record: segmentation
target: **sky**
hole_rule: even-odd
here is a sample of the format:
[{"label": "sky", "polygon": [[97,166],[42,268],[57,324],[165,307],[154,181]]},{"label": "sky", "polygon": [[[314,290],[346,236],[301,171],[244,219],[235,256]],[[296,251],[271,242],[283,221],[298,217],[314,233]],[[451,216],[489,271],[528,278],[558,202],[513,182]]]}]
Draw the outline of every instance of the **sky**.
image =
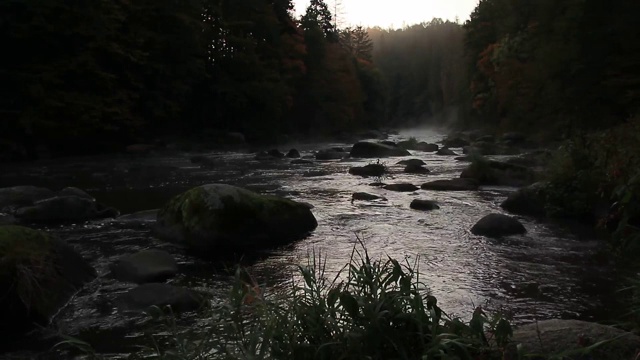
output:
[{"label": "sky", "polygon": [[[466,21],[477,4],[478,0],[341,0],[344,14],[342,22],[338,17],[339,22],[346,23],[339,27],[360,25],[365,26],[379,26],[385,28],[400,28],[406,25],[411,25],[430,20],[435,17],[453,21],[458,17],[460,22]],[[295,10],[298,15],[303,14],[310,0],[294,0]],[[333,13],[333,6],[334,0],[325,0]]]}]

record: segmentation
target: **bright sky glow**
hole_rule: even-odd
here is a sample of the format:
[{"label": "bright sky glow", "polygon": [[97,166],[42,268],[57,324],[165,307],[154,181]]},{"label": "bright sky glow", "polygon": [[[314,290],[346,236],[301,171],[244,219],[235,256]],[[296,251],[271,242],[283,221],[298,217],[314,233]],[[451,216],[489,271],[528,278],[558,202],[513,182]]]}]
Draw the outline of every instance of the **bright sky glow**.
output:
[{"label": "bright sky glow", "polygon": [[[338,17],[340,27],[359,25],[366,26],[379,26],[383,28],[400,28],[406,25],[411,25],[431,20],[436,17],[441,19],[455,21],[456,17],[462,22],[466,21],[477,4],[479,0],[341,0],[344,14],[342,20]],[[303,14],[310,0],[294,0],[296,14]],[[332,13],[334,12],[333,5],[335,0],[325,0]]]}]

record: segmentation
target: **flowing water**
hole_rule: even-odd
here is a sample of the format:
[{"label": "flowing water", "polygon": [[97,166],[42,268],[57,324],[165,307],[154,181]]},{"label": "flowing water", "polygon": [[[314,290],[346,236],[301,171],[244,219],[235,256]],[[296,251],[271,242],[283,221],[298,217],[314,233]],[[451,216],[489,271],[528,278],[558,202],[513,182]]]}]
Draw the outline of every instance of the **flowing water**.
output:
[{"label": "flowing water", "polygon": [[[192,187],[209,183],[227,183],[312,204],[319,226],[309,237],[249,263],[259,282],[272,286],[289,277],[290,265],[306,263],[308,254],[319,251],[327,261],[327,271],[335,272],[345,265],[358,238],[362,239],[372,257],[388,256],[418,262],[423,278],[446,312],[467,317],[476,305],[485,305],[491,309],[507,308],[513,312],[515,323],[551,318],[597,319],[604,299],[615,290],[609,268],[593,260],[599,244],[594,235],[565,226],[519,217],[528,230],[528,234],[496,240],[472,235],[469,230],[479,218],[493,212],[503,212],[499,204],[513,188],[495,187],[459,192],[420,190],[408,193],[394,192],[370,185],[374,180],[348,174],[349,167],[364,165],[373,161],[362,159],[318,162],[306,165],[292,165],[288,159],[256,160],[249,152],[218,152],[205,154],[214,164],[203,168],[190,162],[191,154],[181,153],[153,155],[144,157],[116,156],[67,159],[7,167],[0,177],[0,186],[39,185],[57,189],[68,186],[82,187],[101,202],[117,208],[124,214],[161,207],[172,196]],[[117,313],[112,300],[135,285],[117,282],[108,276],[108,264],[123,255],[149,248],[161,248],[176,255],[181,273],[170,283],[208,291],[218,300],[228,287],[230,277],[225,265],[195,258],[174,245],[161,242],[153,237],[148,226],[114,221],[99,221],[50,228],[79,250],[98,271],[100,277],[83,289],[57,317],[56,326],[60,331],[87,340],[99,352],[116,357],[136,350],[135,346],[150,343],[145,330],[149,319],[145,316],[134,317]],[[392,172],[384,183],[408,182],[418,185],[428,181],[458,177],[465,164],[453,158],[413,150],[411,158],[424,159],[431,173],[418,175],[404,174],[398,158],[382,159]],[[442,134],[426,131],[393,135],[391,140],[405,139],[411,135],[421,141],[436,142],[442,139]],[[409,203],[415,198],[436,200],[440,210],[425,212],[409,209]],[[329,144],[295,144],[304,157],[311,157],[319,149],[350,144],[333,143]],[[353,192],[366,192],[383,196],[386,200],[351,202]],[[15,352],[12,356],[33,356],[33,352]],[[228,265],[240,259],[228,259]]]}]

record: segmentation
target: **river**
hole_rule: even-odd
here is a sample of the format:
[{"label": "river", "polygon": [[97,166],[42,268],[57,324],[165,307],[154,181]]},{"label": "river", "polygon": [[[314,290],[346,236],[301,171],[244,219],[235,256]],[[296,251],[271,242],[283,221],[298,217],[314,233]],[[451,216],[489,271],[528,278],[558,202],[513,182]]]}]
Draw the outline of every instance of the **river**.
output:
[{"label": "river", "polygon": [[[119,155],[53,160],[6,166],[0,177],[0,186],[38,185],[56,189],[72,185],[84,189],[99,201],[117,208],[124,214],[161,207],[171,197],[189,188],[208,183],[227,183],[312,204],[319,226],[309,237],[282,249],[276,249],[266,257],[248,262],[258,281],[270,287],[287,278],[292,264],[304,264],[311,252],[321,253],[327,260],[327,271],[336,271],[345,265],[358,238],[362,239],[372,257],[389,256],[399,259],[418,260],[422,276],[443,309],[451,314],[468,317],[476,305],[512,311],[515,324],[550,318],[571,318],[598,320],[607,297],[615,291],[610,268],[593,259],[601,242],[588,231],[578,231],[573,227],[519,217],[529,233],[497,240],[472,235],[469,230],[482,216],[494,212],[505,212],[498,206],[513,188],[485,187],[478,191],[444,192],[420,190],[408,193],[394,192],[371,186],[373,180],[348,174],[349,167],[365,165],[373,160],[355,159],[318,162],[306,165],[291,165],[289,159],[255,160],[250,152],[215,152],[203,154],[213,160],[213,166],[201,167],[190,162],[191,153],[166,153],[140,157]],[[176,246],[154,239],[148,227],[105,220],[87,223],[47,228],[69,241],[98,270],[99,278],[86,286],[57,317],[56,326],[63,333],[78,337],[91,343],[96,351],[110,358],[122,358],[142,344],[149,344],[148,318],[120,315],[112,304],[116,296],[134,287],[108,278],[108,264],[123,255],[149,248],[161,248],[176,255],[181,273],[170,283],[210,291],[219,300],[228,286],[230,277],[226,267],[238,259],[229,259],[223,264],[197,259]],[[431,173],[418,175],[404,174],[398,158],[382,159],[392,172],[386,183],[407,182],[419,185],[427,181],[457,177],[467,164],[448,157],[412,150],[413,157],[424,160]],[[400,140],[412,136],[421,141],[439,142],[444,135],[428,130],[414,131],[391,136],[390,140]],[[409,209],[410,200],[417,198],[435,200],[441,205],[439,210],[425,212]],[[349,147],[344,143],[292,144],[307,158],[316,150],[336,146]],[[353,192],[365,192],[385,196],[386,201],[350,201]],[[13,358],[31,358],[37,349],[12,353]]]}]

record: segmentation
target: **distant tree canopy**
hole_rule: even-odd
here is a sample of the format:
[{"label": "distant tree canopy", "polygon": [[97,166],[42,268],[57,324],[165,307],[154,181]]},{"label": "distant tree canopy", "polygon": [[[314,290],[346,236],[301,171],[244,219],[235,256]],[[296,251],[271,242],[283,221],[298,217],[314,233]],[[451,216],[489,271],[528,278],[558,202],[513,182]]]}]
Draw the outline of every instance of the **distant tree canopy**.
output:
[{"label": "distant tree canopy", "polygon": [[568,135],[576,131],[608,127],[638,111],[640,100],[640,31],[636,17],[640,10],[640,2],[633,0],[617,0],[606,2],[595,0],[481,0],[465,26],[466,32],[465,38],[466,52],[471,75],[470,88],[473,98],[472,104],[476,118],[483,123],[503,130],[512,129],[528,130],[535,129],[547,129],[546,137],[562,134]]},{"label": "distant tree canopy", "polygon": [[168,0],[94,1],[69,2],[62,0],[9,0],[0,2],[0,37],[6,50],[0,70],[4,86],[0,98],[0,152],[33,153],[36,146],[44,145],[55,152],[72,153],[111,150],[132,142],[147,141],[170,134],[203,134],[204,130],[241,131],[251,140],[273,140],[278,134],[331,134],[379,125],[383,123],[386,89],[370,57],[341,45],[327,5],[321,0],[313,0],[300,22],[292,17],[292,0],[189,0],[177,2]]},{"label": "distant tree canopy", "polygon": [[440,124],[444,122],[457,120],[458,110],[465,106],[468,95],[463,45],[464,29],[456,23],[433,18],[432,21],[395,30],[386,30],[378,28],[368,29],[374,45],[373,59],[385,77],[390,90],[389,114],[394,124],[401,124],[406,122]]}]

